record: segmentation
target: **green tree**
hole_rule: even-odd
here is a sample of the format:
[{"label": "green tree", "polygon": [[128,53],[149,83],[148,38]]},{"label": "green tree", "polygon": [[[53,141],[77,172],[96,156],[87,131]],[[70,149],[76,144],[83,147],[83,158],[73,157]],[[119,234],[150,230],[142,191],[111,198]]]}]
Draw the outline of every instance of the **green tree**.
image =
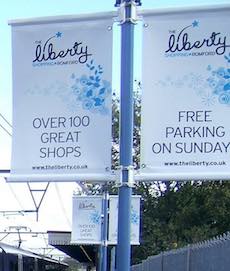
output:
[{"label": "green tree", "polygon": [[143,183],[137,189],[141,193],[143,198],[142,235],[141,246],[133,248],[133,262],[137,263],[151,255],[157,254],[163,251],[178,248],[190,244],[205,240],[229,231],[230,221],[230,184],[228,181],[222,182],[190,182],[182,183],[179,188],[171,183],[171,189],[165,193],[145,192],[151,190],[155,189],[149,184],[147,188]]}]

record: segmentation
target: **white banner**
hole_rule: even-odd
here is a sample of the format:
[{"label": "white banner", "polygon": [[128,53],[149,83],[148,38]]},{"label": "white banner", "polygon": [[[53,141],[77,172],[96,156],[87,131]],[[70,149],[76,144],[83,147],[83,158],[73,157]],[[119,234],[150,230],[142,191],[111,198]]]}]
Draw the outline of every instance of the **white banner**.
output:
[{"label": "white banner", "polygon": [[142,173],[157,179],[225,179],[230,178],[230,127],[229,123],[230,105],[230,37],[229,27],[230,21],[230,8],[217,8],[213,9],[189,10],[144,14],[143,55],[143,82],[141,155]]},{"label": "white banner", "polygon": [[[131,201],[131,225],[130,223],[131,229],[130,228],[131,233],[130,240],[131,245],[139,245],[140,243],[139,239],[140,231],[140,196],[132,196]],[[109,205],[110,214],[109,217],[109,230],[108,243],[111,244],[117,244],[118,223],[118,196],[110,196]]]},{"label": "white banner", "polygon": [[111,99],[112,91],[111,87],[112,69],[112,16],[101,16],[101,18],[67,18],[67,20],[55,18],[37,20],[25,23],[18,21],[12,23],[13,85],[13,121],[12,176],[11,180],[24,181],[43,180],[78,180],[91,175],[98,180],[106,180],[110,179],[111,157]]},{"label": "white banner", "polygon": [[98,196],[99,197],[91,196],[93,197],[87,196],[73,197],[72,233],[71,234],[71,243],[78,244],[101,244],[101,226],[102,204],[102,198]]}]

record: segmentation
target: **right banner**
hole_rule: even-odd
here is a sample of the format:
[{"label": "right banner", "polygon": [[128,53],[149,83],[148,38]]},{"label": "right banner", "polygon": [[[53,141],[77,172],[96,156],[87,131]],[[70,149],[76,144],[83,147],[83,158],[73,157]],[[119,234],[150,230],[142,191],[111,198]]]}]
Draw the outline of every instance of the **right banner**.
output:
[{"label": "right banner", "polygon": [[142,123],[141,132],[142,136],[141,145],[141,172],[143,179],[179,180],[198,179],[230,179],[230,127],[229,123],[230,113],[230,6],[216,6],[207,8],[159,11],[160,12],[143,12],[143,58]]}]

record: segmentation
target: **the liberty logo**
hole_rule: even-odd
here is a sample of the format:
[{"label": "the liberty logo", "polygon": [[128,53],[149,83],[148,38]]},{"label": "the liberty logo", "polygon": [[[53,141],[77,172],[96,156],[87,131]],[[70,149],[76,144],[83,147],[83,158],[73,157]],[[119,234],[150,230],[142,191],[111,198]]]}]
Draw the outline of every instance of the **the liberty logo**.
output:
[{"label": "the liberty logo", "polygon": [[[197,49],[203,49],[199,51],[199,56],[206,55],[221,55],[225,54],[227,48],[230,47],[230,40],[229,43],[226,36],[220,32],[214,31],[199,39],[193,37],[194,31],[190,31],[199,27],[199,21],[194,20],[191,25],[186,26],[182,30],[178,31],[174,30],[173,31],[169,31],[170,35],[168,41],[168,47],[165,52],[167,57],[170,56],[197,56]],[[212,49],[212,51],[209,50],[207,51],[208,48]]]},{"label": "the liberty logo", "polygon": [[[82,41],[75,41],[72,46],[62,49],[57,49],[57,45],[55,48],[55,43],[62,38],[62,33],[58,31],[55,35],[50,37],[46,40],[44,42],[40,40],[35,42],[36,46],[35,51],[35,57],[33,60],[33,65],[36,66],[35,64],[42,63],[48,63],[52,65],[69,64],[79,64],[77,63],[83,64],[87,62],[89,57],[93,54],[88,53],[88,46],[84,45]],[[64,63],[67,57],[70,57],[72,61],[68,61],[68,63]],[[58,61],[54,63],[53,61]]]},{"label": "the liberty logo", "polygon": [[79,209],[86,210],[92,210],[96,209],[96,207],[94,203],[93,202],[83,201],[79,203]]}]

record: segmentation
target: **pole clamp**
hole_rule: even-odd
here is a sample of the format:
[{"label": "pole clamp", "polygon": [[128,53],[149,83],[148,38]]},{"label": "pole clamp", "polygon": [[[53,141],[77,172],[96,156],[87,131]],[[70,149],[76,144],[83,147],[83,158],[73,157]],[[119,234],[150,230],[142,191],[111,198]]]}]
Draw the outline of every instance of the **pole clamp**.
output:
[{"label": "pole clamp", "polygon": [[[116,185],[118,187],[135,187],[135,183],[136,185],[134,178],[134,167],[130,165],[128,166],[120,166],[119,169],[120,177],[119,177],[117,182]],[[127,171],[127,179],[123,181],[122,182],[123,178],[123,172],[126,171]]]},{"label": "pole clamp", "polygon": [[[131,0],[130,2],[122,2],[120,5],[118,12],[118,19],[121,25],[127,22],[132,22],[130,23],[136,24],[137,20],[138,20],[137,11],[137,5],[135,1]],[[130,9],[129,13],[128,10],[128,9]]]}]

